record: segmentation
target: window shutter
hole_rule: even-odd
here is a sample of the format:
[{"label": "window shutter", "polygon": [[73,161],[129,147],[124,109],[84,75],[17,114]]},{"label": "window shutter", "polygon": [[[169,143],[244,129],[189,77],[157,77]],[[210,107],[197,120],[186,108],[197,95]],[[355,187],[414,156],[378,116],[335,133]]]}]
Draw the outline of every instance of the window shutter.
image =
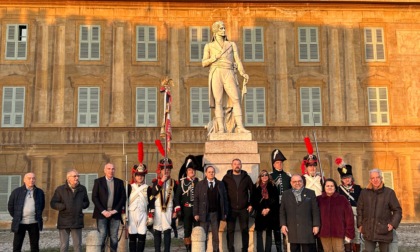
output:
[{"label": "window shutter", "polygon": [[388,99],[387,94],[387,88],[383,87],[370,87],[372,88],[368,88],[368,98],[369,120],[371,125],[389,125]]},{"label": "window shutter", "polygon": [[191,126],[203,126],[207,124],[210,120],[210,111],[208,99],[208,88],[206,87],[192,87],[190,90],[190,122]]},{"label": "window shutter", "polygon": [[7,25],[7,34],[6,39],[7,37],[6,46],[6,57],[7,59],[11,58],[11,59],[15,58],[16,46],[17,41],[16,30],[17,26],[15,25]]},{"label": "window shutter", "polygon": [[94,183],[94,180],[99,176],[96,174],[79,174],[80,176],[79,178],[80,184],[84,185],[86,187],[89,200],[90,203],[88,208],[83,210],[83,212],[91,213],[94,209],[94,205],[92,201],[92,191]]},{"label": "window shutter", "polygon": [[95,59],[99,60],[100,58],[100,26],[92,26],[91,29],[92,36],[91,37],[91,59]]},{"label": "window shutter", "polygon": [[198,43],[198,29],[196,28],[191,28],[191,46],[190,57],[191,61],[196,61],[200,59],[199,56],[199,51],[200,47]]},{"label": "window shutter", "polygon": [[365,31],[365,56],[366,60],[373,60],[374,58],[374,51],[373,42],[372,33],[372,29],[366,28]]},{"label": "window shutter", "polygon": [[154,27],[149,27],[149,35],[148,52],[148,59],[151,60],[157,60],[157,47],[156,32],[156,28]]},{"label": "window shutter", "polygon": [[263,48],[264,50],[263,43],[263,29],[261,28],[256,28],[255,31],[255,60],[258,61],[262,61],[264,58],[264,53]]},{"label": "window shutter", "polygon": [[90,88],[90,97],[89,101],[90,113],[90,126],[99,126],[99,88]]},{"label": "window shutter", "polygon": [[253,58],[253,54],[252,37],[252,30],[248,28],[245,28],[244,31],[244,60],[252,60]]},{"label": "window shutter", "polygon": [[21,176],[19,175],[1,175],[0,178],[0,213],[8,213],[7,204],[8,206],[8,200],[12,191],[16,188],[21,186]]},{"label": "window shutter", "polygon": [[146,51],[145,34],[145,27],[138,27],[137,34],[137,58],[138,60],[142,60],[146,59]]},{"label": "window shutter", "polygon": [[394,190],[394,189],[393,172],[391,171],[384,171],[383,173],[382,171],[383,181],[386,187],[388,187]]},{"label": "window shutter", "polygon": [[311,28],[309,29],[310,37],[310,59],[313,60],[319,60],[318,51],[318,29],[316,28]]},{"label": "window shutter", "polygon": [[322,126],[322,117],[321,94],[321,89],[318,87],[301,87],[300,90],[301,114],[301,122],[302,126]]},{"label": "window shutter", "polygon": [[136,111],[137,116],[136,125],[142,127],[153,126],[157,126],[157,89],[153,87],[138,87],[136,90]]},{"label": "window shutter", "polygon": [[2,127],[24,127],[24,116],[25,94],[25,87],[3,87],[3,100]]},{"label": "window shutter", "polygon": [[299,27],[298,29],[299,51],[299,61],[304,62],[319,62],[319,49],[318,28],[316,27]]},{"label": "window shutter", "polygon": [[376,45],[377,59],[380,60],[384,60],[385,58],[384,42],[383,39],[382,29],[376,29],[376,40],[377,44]]},{"label": "window shutter", "polygon": [[93,87],[79,87],[78,104],[78,127],[94,127],[99,126],[99,114],[100,96],[100,92],[99,88]]},{"label": "window shutter", "polygon": [[80,42],[79,57],[81,59],[89,59],[89,30],[87,26],[80,26],[80,36],[79,38]]},{"label": "window shutter", "polygon": [[245,98],[245,119],[246,125],[251,126],[265,126],[266,122],[265,121],[265,88],[261,88],[257,87],[259,88],[248,88],[248,90],[247,94]]},{"label": "window shutter", "polygon": [[303,61],[307,60],[309,59],[306,37],[306,29],[302,28],[299,28],[299,59]]}]

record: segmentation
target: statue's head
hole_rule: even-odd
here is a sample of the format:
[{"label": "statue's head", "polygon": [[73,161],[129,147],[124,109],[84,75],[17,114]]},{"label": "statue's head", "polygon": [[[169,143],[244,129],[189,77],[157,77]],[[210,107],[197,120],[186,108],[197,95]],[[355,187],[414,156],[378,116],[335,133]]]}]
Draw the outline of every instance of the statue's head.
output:
[{"label": "statue's head", "polygon": [[[217,21],[213,23],[212,28],[212,34],[213,32],[212,40],[213,42],[220,29],[220,27],[225,27],[225,25],[223,21]],[[227,36],[225,34],[224,36],[225,40],[227,40]]]}]

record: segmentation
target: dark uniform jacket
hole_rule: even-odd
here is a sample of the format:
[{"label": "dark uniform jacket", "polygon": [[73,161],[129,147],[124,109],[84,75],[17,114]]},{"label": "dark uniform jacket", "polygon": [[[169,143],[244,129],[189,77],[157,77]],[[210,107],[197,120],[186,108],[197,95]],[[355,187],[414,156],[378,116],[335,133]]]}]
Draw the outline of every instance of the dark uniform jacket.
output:
[{"label": "dark uniform jacket", "polygon": [[[193,216],[199,216],[199,222],[206,222],[206,220],[209,208],[208,195],[207,196],[208,190],[208,180],[204,179],[197,184],[195,194],[195,204],[193,208]],[[217,199],[218,205],[218,220],[225,220],[225,218],[228,214],[228,205],[227,194],[225,186],[223,182],[216,179],[214,179],[215,184],[214,188],[218,190],[218,195]]]},{"label": "dark uniform jacket", "polygon": [[222,181],[225,185],[227,191],[229,206],[229,211],[231,214],[231,210],[242,210],[247,208],[251,205],[250,200],[250,196],[252,193],[253,184],[252,180],[245,170],[241,170],[241,177],[240,182],[238,187],[233,177],[233,170],[228,170]]},{"label": "dark uniform jacket", "polygon": [[315,239],[313,233],[313,227],[320,227],[320,214],[314,190],[303,188],[301,195],[301,202],[297,203],[296,199],[293,193],[292,189],[285,191],[282,198],[282,203],[280,207],[280,226],[287,226],[288,230],[288,238],[290,243],[305,244],[315,243]]},{"label": "dark uniform jacket", "polygon": [[[278,220],[279,216],[279,194],[273,183],[268,183],[267,186],[268,195],[269,195],[268,199],[262,199],[262,190],[261,186],[254,185],[254,187],[251,198],[252,207],[256,211],[255,220],[255,230],[267,230],[265,229],[271,230],[275,228],[278,228],[279,224],[272,220]],[[270,209],[269,213],[265,216],[262,215],[262,210],[266,208]]]},{"label": "dark uniform jacket", "polygon": [[[95,179],[94,184],[92,191],[92,201],[95,205],[93,214],[93,218],[98,219],[103,219],[106,217],[102,215],[103,210],[107,210],[108,192],[107,182],[105,176]],[[112,209],[118,212],[110,217],[113,219],[118,219],[122,221],[122,217],[121,216],[122,210],[125,205],[126,201],[126,194],[124,184],[122,180],[114,177],[114,197],[112,207]]]},{"label": "dark uniform jacket", "polygon": [[344,186],[340,185],[339,188],[339,193],[347,198],[350,203],[352,207],[356,207],[358,199],[362,190],[362,188],[358,185],[354,184],[350,190],[347,190]]},{"label": "dark uniform jacket", "polygon": [[60,229],[79,229],[84,227],[84,215],[82,210],[89,207],[89,200],[86,187],[80,184],[76,186],[73,192],[67,182],[66,183],[56,188],[56,189],[50,203],[51,208],[59,211],[57,223],[57,228]]},{"label": "dark uniform jacket", "polygon": [[392,230],[388,232],[388,224],[392,225],[395,230],[398,226],[402,218],[402,209],[396,196],[395,192],[391,189],[384,186],[377,190],[374,190],[370,184],[366,189],[363,189],[359,198],[357,206],[357,227],[362,226],[362,233],[365,240],[390,243],[393,239],[393,235]]},{"label": "dark uniform jacket", "polygon": [[[9,198],[8,205],[8,209],[9,213],[13,218],[11,227],[11,231],[16,233],[19,229],[19,225],[22,219],[24,203],[28,191],[25,185],[17,188],[11,193]],[[39,230],[42,231],[43,225],[42,213],[45,207],[45,196],[43,190],[34,186],[34,190],[33,195],[35,203],[35,219],[38,223]]]},{"label": "dark uniform jacket", "polygon": [[[194,204],[195,192],[195,188],[198,182],[199,182],[198,178],[194,178],[192,182],[192,184],[189,178],[184,177],[180,179],[179,184],[176,191],[176,195],[175,196],[181,207],[182,209],[187,203],[188,207],[192,207]],[[186,193],[184,192],[189,191]]]}]

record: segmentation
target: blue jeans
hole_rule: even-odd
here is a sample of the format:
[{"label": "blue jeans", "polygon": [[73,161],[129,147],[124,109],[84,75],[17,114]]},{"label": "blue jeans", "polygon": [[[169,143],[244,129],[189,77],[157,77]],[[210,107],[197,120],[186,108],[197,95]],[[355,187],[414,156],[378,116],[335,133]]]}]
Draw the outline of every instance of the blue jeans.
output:
[{"label": "blue jeans", "polygon": [[118,233],[120,222],[120,220],[116,219],[109,218],[105,219],[97,219],[97,228],[100,234],[101,247],[101,251],[105,251],[105,241],[107,236],[111,237],[110,238],[110,249],[112,252],[116,252],[117,251],[118,243]]}]

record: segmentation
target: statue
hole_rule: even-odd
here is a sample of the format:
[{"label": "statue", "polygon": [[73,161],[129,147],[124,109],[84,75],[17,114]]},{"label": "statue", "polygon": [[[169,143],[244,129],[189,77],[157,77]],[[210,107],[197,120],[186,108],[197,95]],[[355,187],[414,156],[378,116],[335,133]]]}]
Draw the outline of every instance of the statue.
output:
[{"label": "statue", "polygon": [[212,31],[213,35],[212,42],[205,44],[202,62],[202,66],[206,67],[210,66],[209,75],[209,103],[210,107],[215,109],[213,121],[208,124],[214,128],[208,130],[218,133],[232,132],[243,133],[249,133],[250,131],[246,130],[243,125],[242,119],[241,98],[239,92],[239,85],[236,70],[244,78],[244,82],[243,92],[250,77],[245,72],[241,61],[239,57],[236,43],[228,41],[226,34],[225,26],[222,21],[217,21],[212,26]]}]

